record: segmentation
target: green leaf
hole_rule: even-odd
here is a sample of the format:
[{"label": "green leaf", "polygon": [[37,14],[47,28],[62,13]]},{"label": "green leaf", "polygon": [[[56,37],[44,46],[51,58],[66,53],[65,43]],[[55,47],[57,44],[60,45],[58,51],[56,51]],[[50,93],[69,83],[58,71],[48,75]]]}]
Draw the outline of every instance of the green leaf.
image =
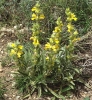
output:
[{"label": "green leaf", "polygon": [[35,90],[36,88],[34,85],[31,90],[31,93],[32,95]]},{"label": "green leaf", "polygon": [[81,83],[85,83],[85,81],[80,77],[75,80]]},{"label": "green leaf", "polygon": [[69,72],[69,79],[73,79],[73,74],[72,76]]},{"label": "green leaf", "polygon": [[45,85],[48,90],[56,97],[58,98],[62,98],[62,100],[65,100],[65,97],[61,95],[59,95],[56,93],[46,85]]},{"label": "green leaf", "polygon": [[80,73],[80,71],[76,68],[73,69],[78,73]]},{"label": "green leaf", "polygon": [[22,98],[25,99],[29,97],[30,95],[31,94],[28,94]]},{"label": "green leaf", "polygon": [[70,84],[69,83],[69,87],[72,89],[74,89],[74,86]]},{"label": "green leaf", "polygon": [[68,91],[72,89],[69,87],[67,87],[63,89],[62,92],[62,93]]},{"label": "green leaf", "polygon": [[41,86],[39,86],[38,89],[38,99],[41,95]]},{"label": "green leaf", "polygon": [[45,92],[48,92],[47,88],[45,87],[43,87]]},{"label": "green leaf", "polygon": [[28,55],[26,49],[25,52],[24,57],[26,63],[27,61]]},{"label": "green leaf", "polygon": [[90,100],[90,97],[86,97],[86,98],[83,99],[85,100]]},{"label": "green leaf", "polygon": [[72,81],[69,82],[74,86],[76,84]]}]

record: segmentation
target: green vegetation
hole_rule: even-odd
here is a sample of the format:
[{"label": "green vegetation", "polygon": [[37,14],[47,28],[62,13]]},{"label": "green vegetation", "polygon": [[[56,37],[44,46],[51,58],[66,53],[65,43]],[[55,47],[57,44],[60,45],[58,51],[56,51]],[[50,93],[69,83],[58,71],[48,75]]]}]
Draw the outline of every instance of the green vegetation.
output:
[{"label": "green vegetation", "polygon": [[42,37],[39,37],[44,34],[46,33],[44,31],[43,33],[42,22],[45,18],[43,11],[39,2],[37,2],[33,7],[31,10],[32,15],[30,19],[32,20],[32,24],[31,29],[32,34],[30,38],[30,41],[23,43],[25,42],[14,41],[16,42],[8,44],[8,52],[9,54],[16,64],[16,65],[18,68],[18,73],[16,73],[16,78],[15,76],[16,82],[16,88],[17,88],[22,92],[26,94],[31,95],[36,91],[38,93],[38,97],[43,96],[41,95],[49,94],[57,98],[61,98],[64,100],[65,100],[63,93],[64,93],[73,89],[75,89],[75,82],[79,80],[80,71],[72,62],[76,57],[75,58],[74,52],[75,47],[74,46],[76,42],[80,39],[78,36],[78,32],[74,25],[73,26],[73,22],[77,21],[77,18],[75,14],[68,8],[67,7],[65,11],[66,17],[66,22],[61,21],[61,17],[58,17],[56,21],[55,26],[50,37],[49,37],[46,42],[42,43]]},{"label": "green vegetation", "polygon": [[[74,51],[76,50],[75,45],[80,39],[79,36],[86,34],[91,25],[92,17],[91,19],[92,13],[92,8],[91,10],[92,4],[87,0],[35,0],[1,0],[0,3],[0,16],[1,24],[9,26],[15,26],[16,24],[15,30],[18,34],[14,34],[17,36],[17,40],[8,44],[7,48],[8,54],[11,58],[11,61],[13,61],[15,65],[18,69],[18,71],[15,76],[16,88],[20,90],[20,92],[24,93],[26,97],[33,94],[35,92],[37,93],[38,97],[45,95],[50,95],[51,97],[58,98],[62,98],[62,100],[65,100],[64,94],[66,93],[67,96],[69,90],[70,91],[76,89],[76,84],[74,83],[81,82],[80,78],[81,72],[81,70],[73,63],[76,58],[77,60],[77,55],[75,55]],[[26,33],[25,31],[20,33],[18,31],[18,26],[23,28],[27,27],[29,32],[32,34],[30,34]],[[3,92],[1,88],[1,96]],[[3,66],[6,63],[2,63]],[[26,37],[27,35],[27,39],[26,41]]]}]

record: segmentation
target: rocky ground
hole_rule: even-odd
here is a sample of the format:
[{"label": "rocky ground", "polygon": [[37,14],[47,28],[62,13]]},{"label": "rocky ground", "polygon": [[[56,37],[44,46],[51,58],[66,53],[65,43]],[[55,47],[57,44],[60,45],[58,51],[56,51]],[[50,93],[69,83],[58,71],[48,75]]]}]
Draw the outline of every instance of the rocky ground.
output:
[{"label": "rocky ground", "polygon": [[[6,90],[6,93],[5,91],[4,96],[5,100],[23,100],[23,95],[16,90],[14,86],[15,82],[14,81],[14,74],[12,73],[16,72],[16,68],[12,67],[12,62],[11,64],[6,56],[6,47],[8,43],[15,40],[16,39],[15,34],[15,30],[10,28],[2,28],[0,32],[0,77],[2,79],[4,86]],[[78,53],[80,59],[79,60],[77,63],[78,63],[84,67],[84,70],[89,73],[92,73],[92,37],[92,32],[88,32],[90,33],[86,34],[86,36],[82,37],[79,44],[77,44],[78,49],[79,48],[81,52]],[[89,97],[90,99],[91,100],[92,100],[92,74],[91,75],[91,76],[86,84],[85,89],[87,90],[82,90],[81,88],[80,93],[81,96],[77,98],[74,94],[71,95],[69,99],[66,100],[90,100],[88,99],[84,99],[85,97]],[[29,98],[25,100],[52,100],[49,97],[37,99],[36,98],[34,94],[33,98]],[[22,30],[20,31],[24,31],[26,30]],[[1,64],[1,62],[2,62],[4,63]],[[82,42],[82,45],[80,45],[81,44]],[[81,48],[79,47],[81,46]]]}]

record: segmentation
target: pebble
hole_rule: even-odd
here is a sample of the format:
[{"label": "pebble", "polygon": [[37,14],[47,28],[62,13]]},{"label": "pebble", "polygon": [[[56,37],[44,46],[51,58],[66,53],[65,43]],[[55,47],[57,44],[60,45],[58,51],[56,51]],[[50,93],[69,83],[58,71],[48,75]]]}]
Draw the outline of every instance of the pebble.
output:
[{"label": "pebble", "polygon": [[1,42],[4,42],[4,39],[2,39]]},{"label": "pebble", "polygon": [[16,95],[13,95],[14,98]]},{"label": "pebble", "polygon": [[84,94],[82,94],[82,97],[86,97],[86,95]]},{"label": "pebble", "polygon": [[12,87],[14,87],[16,83],[17,82],[12,82]]},{"label": "pebble", "polygon": [[18,27],[17,24],[16,26],[14,26],[15,31]]},{"label": "pebble", "polygon": [[20,96],[16,96],[16,100],[19,100]]},{"label": "pebble", "polygon": [[8,97],[7,94],[4,94],[5,97]]},{"label": "pebble", "polygon": [[12,98],[9,98],[9,100],[12,100]]},{"label": "pebble", "polygon": [[12,73],[10,75],[11,78],[14,78],[15,75]]},{"label": "pebble", "polygon": [[11,73],[14,73],[16,71],[11,71]]},{"label": "pebble", "polygon": [[23,24],[19,24],[20,28],[22,25]]},{"label": "pebble", "polygon": [[1,51],[1,55],[2,54],[5,52]]}]

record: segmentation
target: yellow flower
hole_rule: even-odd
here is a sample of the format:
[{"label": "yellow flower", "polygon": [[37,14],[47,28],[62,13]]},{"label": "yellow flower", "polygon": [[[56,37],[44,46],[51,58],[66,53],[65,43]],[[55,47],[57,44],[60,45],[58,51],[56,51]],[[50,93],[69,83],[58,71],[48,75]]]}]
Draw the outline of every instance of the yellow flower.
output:
[{"label": "yellow flower", "polygon": [[39,13],[40,11],[40,9],[39,8],[34,6],[31,10],[35,12],[35,13]]},{"label": "yellow flower", "polygon": [[22,51],[18,51],[17,53],[17,57],[20,58],[23,53]]},{"label": "yellow flower", "polygon": [[35,11],[36,7],[35,6],[30,10]]},{"label": "yellow flower", "polygon": [[37,20],[38,18],[38,16],[34,13],[33,12],[31,20]]},{"label": "yellow flower", "polygon": [[77,21],[77,19],[75,15],[75,14],[70,12],[69,16],[67,17],[67,21],[73,21],[71,20]]},{"label": "yellow flower", "polygon": [[17,46],[15,45],[17,44],[13,43],[12,42],[11,47],[15,48]]},{"label": "yellow flower", "polygon": [[48,57],[47,55],[46,60],[49,60],[49,56]]},{"label": "yellow flower", "polygon": [[36,47],[40,44],[37,38],[34,38],[33,41],[33,45]]},{"label": "yellow flower", "polygon": [[13,49],[11,49],[10,54],[11,55],[16,55],[16,51]]},{"label": "yellow flower", "polygon": [[50,49],[52,47],[50,43],[46,43],[48,44],[45,44],[45,49]]},{"label": "yellow flower", "polygon": [[59,45],[54,45],[53,44],[52,49],[54,52],[58,51],[59,47]]},{"label": "yellow flower", "polygon": [[23,46],[22,45],[18,45],[18,47],[21,51],[23,48]]},{"label": "yellow flower", "polygon": [[52,32],[58,33],[61,32],[60,26],[59,28],[58,26],[54,28],[56,29]]},{"label": "yellow flower", "polygon": [[45,18],[44,14],[40,14],[39,19],[44,19]]},{"label": "yellow flower", "polygon": [[60,27],[64,26],[63,25],[62,20],[61,22],[61,17],[59,17],[56,22],[56,24]]},{"label": "yellow flower", "polygon": [[34,37],[30,37],[30,40],[33,40],[33,45],[36,47],[40,44],[39,41],[35,35]]},{"label": "yellow flower", "polygon": [[60,33],[56,33],[55,36],[56,37],[60,38]]},{"label": "yellow flower", "polygon": [[72,41],[72,43],[74,43],[80,40],[80,38],[74,38]]},{"label": "yellow flower", "polygon": [[77,41],[81,40],[79,39],[81,38],[77,38]]},{"label": "yellow flower", "polygon": [[71,32],[74,28],[72,24],[70,23],[69,22],[67,26],[68,30],[67,31],[71,33]]},{"label": "yellow flower", "polygon": [[49,39],[50,43],[53,43],[53,39],[51,38]]},{"label": "yellow flower", "polygon": [[75,37],[72,41],[72,43],[75,43],[77,40]]},{"label": "yellow flower", "polygon": [[56,47],[54,46],[56,45],[52,46],[52,49],[55,53],[57,51]]},{"label": "yellow flower", "polygon": [[54,40],[57,45],[59,42],[59,41],[56,37]]},{"label": "yellow flower", "polygon": [[67,8],[65,12],[67,16],[67,21],[73,21],[71,20],[77,21],[77,18],[75,14],[71,12],[69,8]]},{"label": "yellow flower", "polygon": [[77,35],[78,35],[78,32],[76,31],[72,34]]},{"label": "yellow flower", "polygon": [[77,21],[77,19],[74,13],[71,13],[71,19],[75,21]]}]

